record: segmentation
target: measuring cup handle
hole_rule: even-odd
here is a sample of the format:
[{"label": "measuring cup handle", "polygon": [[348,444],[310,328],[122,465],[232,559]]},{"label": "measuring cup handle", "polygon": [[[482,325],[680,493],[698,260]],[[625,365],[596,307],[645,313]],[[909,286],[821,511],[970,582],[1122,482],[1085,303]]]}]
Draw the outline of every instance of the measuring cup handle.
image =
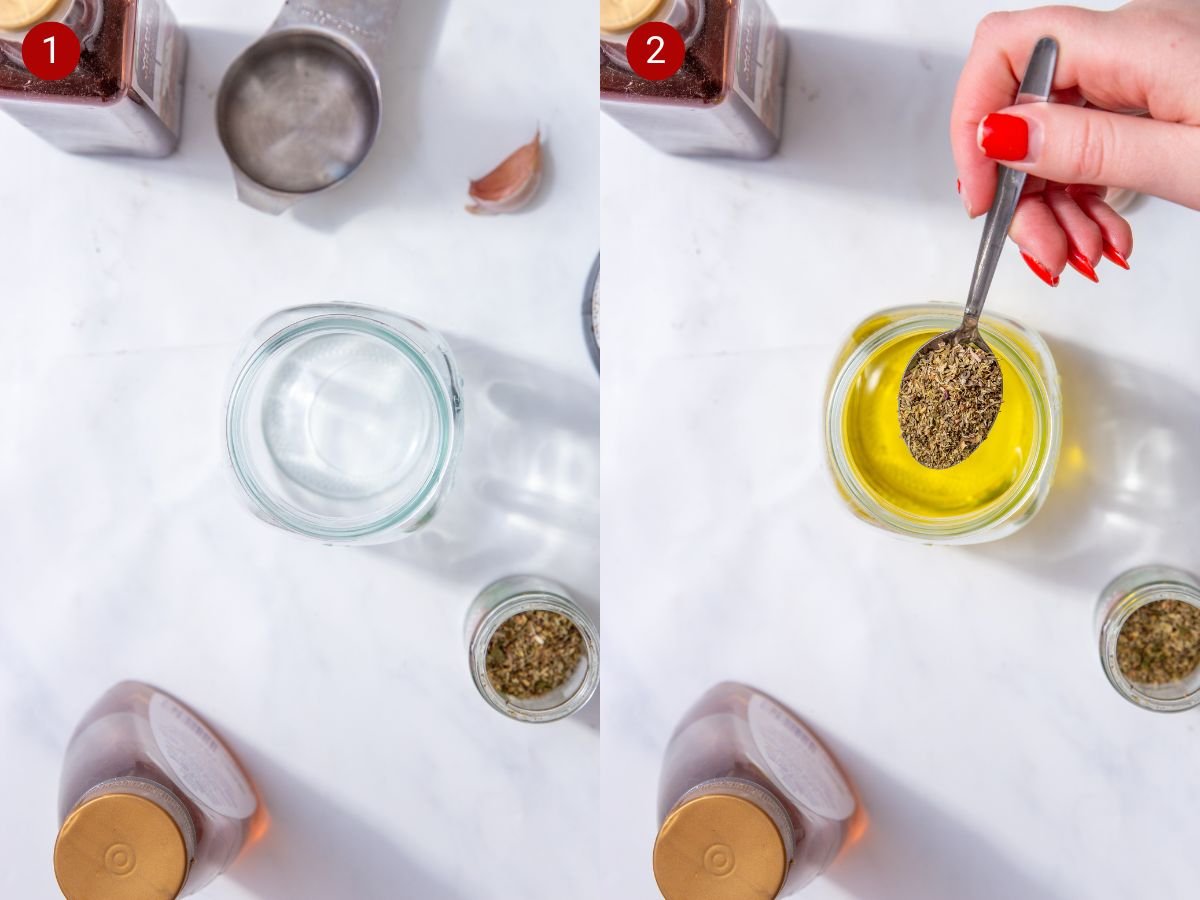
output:
[{"label": "measuring cup handle", "polygon": [[399,10],[398,0],[286,0],[271,30],[295,27],[317,27],[342,35],[369,56],[375,65],[379,65],[379,54],[389,36]]},{"label": "measuring cup handle", "polygon": [[235,165],[235,184],[238,199],[252,208],[267,214],[278,216],[290,209],[297,201],[297,196],[273,191],[258,184],[238,170]]}]

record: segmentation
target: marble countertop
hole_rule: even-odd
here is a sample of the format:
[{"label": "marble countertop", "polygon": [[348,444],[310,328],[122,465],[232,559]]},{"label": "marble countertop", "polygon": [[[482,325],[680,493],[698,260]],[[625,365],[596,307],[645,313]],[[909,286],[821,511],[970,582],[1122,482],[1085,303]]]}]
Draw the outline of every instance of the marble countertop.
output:
[{"label": "marble countertop", "polygon": [[[572,721],[537,728],[509,722],[478,698],[470,678],[461,626],[471,597],[493,578],[526,570],[558,578],[594,608],[598,602],[599,384],[581,335],[579,302],[598,244],[598,153],[594,71],[576,61],[595,53],[595,22],[571,4],[539,0],[520,16],[485,0],[404,2],[385,77],[385,122],[372,156],[352,181],[276,220],[239,205],[213,122],[215,91],[227,66],[275,17],[281,0],[170,0],[192,47],[181,151],[155,162],[71,158],[0,115],[0,244],[5,250],[4,328],[0,329],[0,504],[6,519],[0,550],[0,845],[0,896],[36,900],[58,896],[50,866],[60,757],[77,719],[110,684],[132,677],[160,684],[208,716],[239,751],[265,794],[273,822],[269,837],[202,895],[208,900],[329,900],[333,898],[515,898],[600,897],[599,824],[593,812],[600,781],[598,704]],[[269,528],[243,510],[224,473],[222,410],[228,365],[254,323],[280,307],[333,300],[363,301],[408,313],[447,333],[465,375],[467,436],[455,492],[435,526],[406,543],[371,549],[325,548]],[[475,218],[464,212],[466,185],[531,137],[540,124],[547,141],[550,174],[536,209],[506,219]]]},{"label": "marble countertop", "polygon": [[611,121],[602,124],[605,309],[603,576],[609,616],[604,707],[606,768],[620,774],[606,790],[610,897],[655,898],[650,865],[659,764],[668,736],[685,709],[714,682],[730,678],[756,685],[790,704],[832,746],[860,788],[871,821],[866,837],[802,895],[813,900],[1065,900],[1195,896],[1200,876],[1193,840],[1200,795],[1200,716],[1144,713],[1118,696],[1102,675],[1093,634],[1092,607],[1105,582],[1129,566],[1155,561],[1200,569],[1200,370],[1193,366],[1200,329],[1193,265],[1200,215],[1160,201],[1145,201],[1131,212],[1137,244],[1128,273],[1104,262],[1097,286],[1068,271],[1056,291],[1039,283],[1010,248],[1001,264],[988,305],[1044,333],[1061,369],[1066,408],[1065,452],[1057,483],[1040,517],[1011,539],[968,549],[906,544],[850,516],[825,470],[821,429],[825,380],[836,349],[855,323],[883,306],[964,298],[982,224],[967,222],[958,199],[946,132],[952,90],[985,3],[771,0],[789,36],[791,58],[783,152],[768,163],[685,160],[661,155]]}]

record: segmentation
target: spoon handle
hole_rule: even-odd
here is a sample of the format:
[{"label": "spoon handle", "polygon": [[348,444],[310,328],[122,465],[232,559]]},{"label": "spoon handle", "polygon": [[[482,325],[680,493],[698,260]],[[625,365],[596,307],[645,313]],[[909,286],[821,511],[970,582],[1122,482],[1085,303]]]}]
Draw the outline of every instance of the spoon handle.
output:
[{"label": "spoon handle", "polygon": [[[998,165],[999,178],[994,200],[986,218],[964,316],[964,326],[976,329],[1026,178],[1026,173]],[[1054,38],[1042,37],[1035,47],[1019,90],[1016,103],[1046,101],[1049,97],[1057,60],[1058,44]]]}]

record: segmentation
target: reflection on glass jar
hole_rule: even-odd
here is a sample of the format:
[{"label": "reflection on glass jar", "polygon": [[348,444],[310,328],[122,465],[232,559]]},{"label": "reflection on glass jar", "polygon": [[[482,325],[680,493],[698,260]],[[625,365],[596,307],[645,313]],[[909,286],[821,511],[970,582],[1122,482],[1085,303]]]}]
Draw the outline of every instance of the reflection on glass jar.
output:
[{"label": "reflection on glass jar", "polygon": [[[1200,634],[1195,623],[1200,613],[1190,614],[1191,608],[1200,611],[1200,580],[1188,572],[1164,566],[1142,566],[1129,571],[1113,580],[1102,592],[1097,605],[1095,621],[1102,667],[1110,683],[1126,699],[1143,708],[1159,712],[1178,712],[1200,706],[1200,666],[1196,663],[1200,650]],[[1169,622],[1161,623],[1162,632],[1156,634],[1154,625],[1141,628],[1140,639],[1144,647],[1122,647],[1122,632],[1139,611],[1143,617],[1151,605],[1165,602],[1176,604],[1176,609],[1187,613],[1192,622],[1182,629]],[[1141,675],[1135,670],[1125,671],[1131,663],[1149,671]],[[1154,667],[1140,665],[1148,654],[1154,658]]]},{"label": "reflection on glass jar", "polygon": [[346,304],[291,308],[266,319],[255,331],[235,367],[227,410],[227,445],[233,473],[252,509],[265,520],[287,530],[326,542],[383,543],[418,529],[428,521],[451,483],[462,434],[461,380],[449,348],[441,336],[415,321],[383,310]]},{"label": "reflection on glass jar", "polygon": [[[591,619],[562,585],[544,578],[523,575],[503,578],[488,586],[476,597],[468,611],[465,624],[465,634],[472,678],[481,696],[496,710],[518,721],[533,723],[551,722],[565,718],[582,709],[595,693],[599,683],[599,634]],[[502,692],[493,682],[488,670],[488,659],[493,640],[504,624],[517,616],[536,612],[555,614],[564,618],[577,630],[581,640],[581,650],[577,663],[565,680],[551,689],[533,696],[516,697]]]},{"label": "reflection on glass jar", "polygon": [[887,309],[860,323],[838,356],[827,393],[826,440],[829,462],[836,485],[854,512],[870,523],[916,541],[931,543],[975,543],[1007,537],[1028,522],[1042,505],[1049,490],[1061,446],[1062,406],[1058,375],[1048,347],[1038,334],[1004,317],[985,316],[979,327],[1000,363],[1004,379],[1003,406],[988,437],[968,460],[944,471],[925,468],[913,459],[901,437],[897,409],[900,380],[913,353],[929,338],[960,325],[961,309],[948,304],[928,304]]}]

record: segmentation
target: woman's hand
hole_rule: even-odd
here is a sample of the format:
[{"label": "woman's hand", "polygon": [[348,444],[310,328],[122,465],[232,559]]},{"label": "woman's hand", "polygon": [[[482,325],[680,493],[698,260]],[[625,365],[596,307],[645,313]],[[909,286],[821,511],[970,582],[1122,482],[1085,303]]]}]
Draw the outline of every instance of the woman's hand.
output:
[{"label": "woman's hand", "polygon": [[[989,210],[997,182],[996,162],[1031,173],[1009,233],[1032,270],[1053,286],[1068,263],[1091,281],[1102,255],[1125,269],[1134,244],[1129,224],[1104,201],[1107,188],[1127,188],[1200,209],[1200,2],[1184,0],[1137,0],[1109,13],[1062,6],[988,15],[981,23],[958,86],[952,114],[951,139],[963,202],[972,218]],[[1052,102],[1011,106],[1036,41],[1045,34],[1057,38],[1060,47]]]}]

